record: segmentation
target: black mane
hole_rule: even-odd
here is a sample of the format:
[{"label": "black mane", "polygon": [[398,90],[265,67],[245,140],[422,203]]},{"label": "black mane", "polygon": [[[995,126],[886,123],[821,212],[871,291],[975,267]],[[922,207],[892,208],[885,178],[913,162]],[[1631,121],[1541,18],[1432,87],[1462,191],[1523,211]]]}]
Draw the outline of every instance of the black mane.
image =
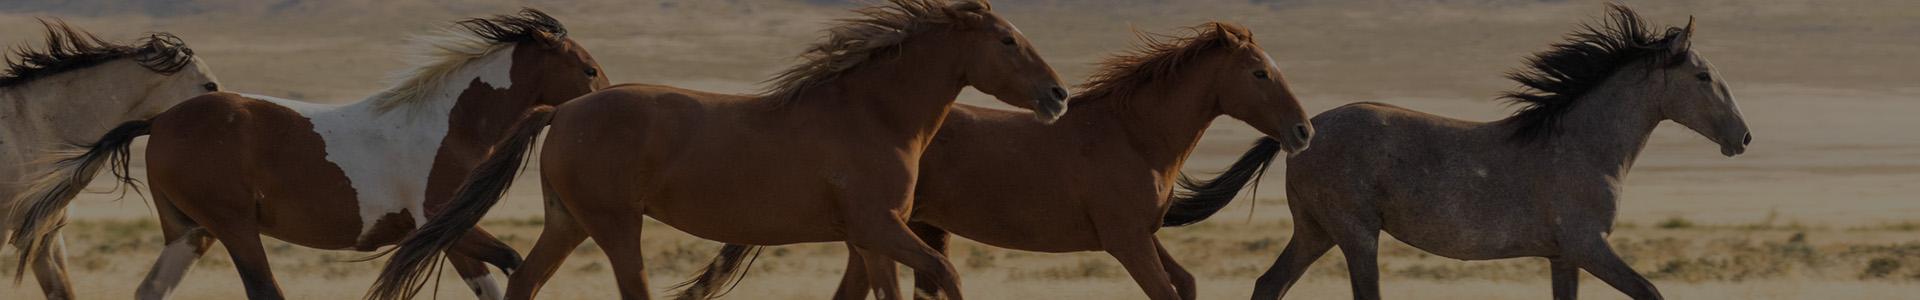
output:
[{"label": "black mane", "polygon": [[1539,140],[1553,136],[1559,119],[1566,114],[1579,98],[1601,84],[1621,68],[1639,60],[1668,52],[1673,45],[1667,43],[1679,30],[1673,29],[1662,35],[1655,35],[1648,29],[1639,15],[1628,7],[1610,3],[1610,14],[1603,25],[1582,24],[1580,30],[1571,34],[1563,41],[1552,45],[1550,50],[1536,54],[1526,61],[1529,68],[1508,73],[1507,77],[1520,83],[1523,89],[1504,93],[1501,98],[1522,107],[1508,120],[1520,125],[1511,139],[1524,142]]},{"label": "black mane", "polygon": [[0,74],[0,87],[12,87],[37,79],[72,70],[89,67],[113,60],[130,57],[148,69],[161,74],[171,74],[184,68],[192,61],[193,52],[180,38],[168,33],[153,33],[132,45],[116,44],[104,41],[85,31],[74,28],[59,20],[51,21],[41,20],[42,25],[46,28],[45,49],[37,50],[27,47],[14,48],[13,56],[6,59],[6,70]]}]

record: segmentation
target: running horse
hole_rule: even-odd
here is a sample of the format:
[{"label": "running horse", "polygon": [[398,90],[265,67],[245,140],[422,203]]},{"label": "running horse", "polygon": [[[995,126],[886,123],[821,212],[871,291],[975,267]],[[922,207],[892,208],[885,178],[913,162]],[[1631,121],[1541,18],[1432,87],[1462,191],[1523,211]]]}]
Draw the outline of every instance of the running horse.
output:
[{"label": "running horse", "polygon": [[[0,102],[0,150],[0,173],[0,218],[12,215],[13,201],[21,192],[21,183],[51,170],[51,166],[34,160],[49,153],[72,150],[100,136],[123,122],[148,119],[184,100],[203,93],[219,90],[219,84],[210,70],[181,39],[167,33],[153,33],[131,44],[111,43],[57,20],[41,22],[45,29],[45,49],[17,48],[0,77]],[[65,271],[65,246],[57,228],[64,218],[64,211],[49,216],[55,224],[37,246],[42,254],[19,267],[31,268],[47,299],[72,299],[75,295]],[[11,230],[11,222],[0,222],[0,234]],[[16,248],[25,254],[29,247],[23,243],[15,243]]]},{"label": "running horse", "polygon": [[[593,93],[556,108],[540,160],[546,211],[545,226],[523,269],[511,275],[508,299],[530,299],[581,241],[591,236],[609,258],[623,299],[650,299],[640,248],[643,215],[696,236],[729,243],[761,245],[843,241],[862,252],[872,266],[892,267],[895,260],[922,271],[958,299],[958,285],[951,263],[913,234],[905,223],[918,170],[917,164],[960,90],[969,85],[1012,105],[1034,109],[1031,115],[1043,122],[1058,118],[1065,109],[1066,90],[1018,29],[994,13],[986,2],[950,2],[942,0],[892,0],[887,4],[859,9],[862,18],[848,19],[828,30],[828,39],[808,49],[805,62],[780,73],[764,95],[719,94],[658,85],[626,84]],[[423,282],[434,256],[475,224],[501,197],[522,159],[511,154],[527,152],[536,130],[497,147],[496,154],[464,186],[451,207],[404,241],[368,296],[382,299],[411,297]],[[1036,156],[1028,161],[1043,162],[1061,157]]]},{"label": "running horse", "polygon": [[[1554,299],[1575,299],[1581,269],[1635,299],[1662,299],[1655,287],[1626,264],[1607,244],[1627,173],[1659,122],[1673,120],[1719,144],[1722,155],[1741,155],[1753,139],[1722,77],[1702,55],[1692,49],[1693,23],[1654,35],[1632,9],[1612,4],[1605,25],[1587,26],[1529,60],[1529,68],[1507,76],[1527,87],[1504,96],[1523,107],[1507,119],[1483,123],[1448,118],[1377,103],[1353,103],[1318,115],[1312,120],[1328,138],[1314,141],[1314,150],[1300,152],[1286,161],[1287,192],[1294,225],[1292,238],[1271,268],[1258,279],[1253,299],[1275,299],[1285,294],[1316,259],[1336,245],[1345,254],[1355,299],[1378,299],[1377,233],[1386,231],[1402,242],[1437,255],[1466,261],[1535,256],[1549,258]],[[1204,192],[1185,200],[1211,203],[1169,213],[1167,223],[1190,223],[1203,219],[1228,201],[1248,177],[1189,187]],[[1262,143],[1247,156],[1273,158],[1270,144]],[[1237,165],[1242,171],[1265,163]]]},{"label": "running horse", "polygon": [[[31,189],[18,239],[41,241],[55,219],[51,218],[100,167],[111,168],[117,178],[126,178],[127,146],[133,137],[151,135],[147,149],[148,173],[154,202],[168,243],[138,291],[139,299],[164,298],[215,239],[226,246],[251,299],[282,299],[260,242],[261,233],[305,247],[367,251],[397,242],[448,200],[463,179],[510,130],[551,111],[551,107],[607,85],[597,65],[585,49],[567,37],[563,25],[543,12],[529,9],[516,14],[464,20],[441,36],[423,37],[424,62],[399,75],[397,85],[357,103],[334,106],[237,93],[212,93],[192,98],[151,119],[128,122],[109,132],[85,153],[59,163],[58,170]],[[510,272],[520,263],[516,251],[477,229],[461,237],[461,246],[454,248],[453,265],[482,299],[497,299],[501,294],[482,261]]]},{"label": "running horse", "polygon": [[[1075,111],[1052,126],[1020,117],[1018,112],[962,105],[956,106],[920,163],[922,179],[917,187],[910,228],[933,247],[945,253],[950,233],[995,246],[1041,252],[1105,251],[1117,259],[1151,299],[1193,299],[1196,294],[1194,278],[1177,263],[1155,237],[1179,170],[1213,120],[1224,114],[1257,129],[1291,152],[1305,149],[1314,129],[1274,61],[1254,40],[1250,31],[1232,23],[1208,23],[1189,28],[1191,34],[1162,41],[1141,33],[1142,49],[1107,59],[1070,103]],[[748,246],[728,245],[705,272],[687,285],[689,298],[709,299],[744,267],[740,262],[753,252]],[[869,277],[891,280],[893,267],[863,268],[861,255],[855,250],[835,299],[865,299]],[[940,295],[939,287],[925,276],[916,276],[917,295]],[[1034,162],[1033,157],[1056,158]]]}]

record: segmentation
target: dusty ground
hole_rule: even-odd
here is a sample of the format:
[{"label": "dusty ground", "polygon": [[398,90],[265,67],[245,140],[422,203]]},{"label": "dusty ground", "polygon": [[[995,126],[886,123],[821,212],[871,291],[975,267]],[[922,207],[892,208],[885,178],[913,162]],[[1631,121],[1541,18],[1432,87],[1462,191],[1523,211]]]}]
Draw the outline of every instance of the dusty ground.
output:
[{"label": "dusty ground", "polygon": [[[1696,46],[1729,79],[1757,139],[1746,156],[1724,159],[1710,142],[1672,123],[1657,131],[1629,180],[1615,246],[1671,297],[1732,299],[1905,298],[1920,289],[1920,158],[1919,86],[1905,70],[1920,70],[1920,4],[1892,0],[1755,2],[1692,0],[1631,2],[1657,23],[1680,25],[1689,14],[1699,18]],[[0,42],[15,45],[37,39],[31,17],[59,17],[114,39],[129,39],[144,31],[171,31],[183,37],[211,64],[227,89],[328,102],[351,102],[382,87],[381,75],[398,68],[404,38],[458,17],[507,12],[521,4],[548,9],[600,59],[614,81],[663,83],[721,91],[747,92],[816,35],[825,20],[846,15],[835,1],[640,1],[584,0],[442,2],[438,1],[70,1],[30,1],[0,5]],[[1491,97],[1514,85],[1498,76],[1582,21],[1598,16],[1602,7],[1594,1],[1326,1],[1310,0],[1162,2],[1008,1],[995,7],[1019,26],[1066,79],[1084,78],[1092,62],[1129,44],[1128,27],[1159,32],[1212,19],[1244,23],[1278,61],[1311,112],[1355,101],[1381,101],[1468,119],[1491,120],[1510,112]],[[1285,243],[1289,225],[1279,178],[1269,178],[1254,212],[1244,198],[1207,224],[1161,232],[1175,256],[1200,275],[1204,298],[1244,298],[1255,278]],[[1040,254],[961,243],[953,251],[969,295],[982,298],[1138,298],[1138,290],[1112,260],[1099,253]],[[88,298],[126,298],[161,247],[147,205],[138,197],[116,202],[106,195],[88,195],[78,203],[71,231],[75,277]],[[1387,297],[1403,299],[1538,299],[1547,295],[1545,262],[1534,258],[1465,263],[1431,256],[1390,241],[1382,259]],[[840,245],[815,244],[772,249],[734,295],[735,299],[813,299],[828,296],[844,264]],[[280,281],[295,298],[353,298],[368,285],[377,264],[338,262],[363,255],[282,245],[270,246]],[[718,245],[654,224],[647,235],[649,267],[657,292],[701,264]],[[562,299],[611,297],[611,277],[597,248],[584,246],[543,295]],[[524,251],[538,233],[534,184],[521,184],[487,224]],[[1224,117],[1210,132],[1188,167],[1199,173],[1223,168],[1254,136],[1253,130]],[[184,299],[231,298],[242,293],[222,251],[204,258],[177,295]],[[1318,263],[1295,295],[1314,299],[1347,297],[1344,264],[1333,254]],[[0,288],[0,299],[37,299],[30,284]],[[1621,296],[1589,277],[1582,293],[1603,300]],[[444,297],[466,298],[457,280],[446,280]],[[979,94],[967,94],[965,103],[993,103]]]}]

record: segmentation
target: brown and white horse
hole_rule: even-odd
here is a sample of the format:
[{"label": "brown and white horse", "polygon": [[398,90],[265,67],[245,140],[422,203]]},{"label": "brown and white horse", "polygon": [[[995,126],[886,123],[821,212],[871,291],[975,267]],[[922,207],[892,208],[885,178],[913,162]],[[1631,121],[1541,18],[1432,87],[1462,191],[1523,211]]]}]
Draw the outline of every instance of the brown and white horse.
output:
[{"label": "brown and white horse", "polygon": [[[1020,117],[1018,112],[957,105],[921,162],[922,178],[916,191],[911,229],[934,248],[945,252],[950,232],[999,247],[1046,252],[1105,251],[1117,259],[1151,299],[1191,299],[1196,295],[1194,279],[1164,250],[1156,236],[1183,163],[1212,121],[1223,114],[1244,121],[1291,151],[1306,148],[1313,128],[1271,57],[1253,41],[1251,32],[1234,24],[1210,23],[1190,28],[1192,35],[1161,41],[1142,34],[1143,49],[1110,58],[1071,102],[1075,111],[1051,126]],[[702,275],[689,283],[685,295],[708,299],[746,267],[741,263],[753,250],[730,244]],[[870,277],[891,283],[893,267],[865,268],[856,250],[835,299],[865,299]],[[917,295],[940,295],[939,287],[927,280],[916,280]],[[1044,161],[1034,161],[1033,157],[1053,157]]]},{"label": "brown and white horse", "polygon": [[[590,94],[556,109],[540,163],[547,200],[545,228],[523,269],[511,275],[509,299],[530,299],[576,247],[591,236],[610,258],[623,299],[650,299],[640,252],[642,218],[646,215],[694,235],[722,242],[759,245],[843,241],[862,252],[872,266],[892,267],[895,260],[927,273],[956,299],[960,290],[949,261],[913,235],[905,223],[921,157],[959,92],[969,85],[1012,105],[1033,108],[1034,117],[1051,121],[1064,111],[1066,94],[1054,73],[1013,25],[992,12],[986,3],[931,0],[892,0],[890,4],[858,10],[865,16],[833,27],[826,42],[809,47],[809,61],[787,70],[774,80],[771,93],[756,96],[719,94],[655,85],[623,85]],[[402,243],[370,295],[375,298],[405,298],[413,295],[436,253],[470,228],[499,198],[520,162],[511,155],[525,152],[533,138],[524,135],[507,144],[469,180],[451,207]],[[1028,158],[1036,162],[1060,158],[1042,156]]]},{"label": "brown and white horse", "polygon": [[[13,201],[25,187],[22,183],[51,171],[51,166],[35,160],[51,153],[74,150],[95,139],[123,122],[147,119],[192,96],[218,90],[219,86],[208,67],[178,37],[165,33],[154,33],[132,44],[109,43],[59,21],[44,22],[46,39],[44,49],[18,48],[0,80],[0,141],[0,183],[0,217],[12,216]],[[64,268],[65,249],[56,225],[38,245],[41,254],[19,267],[31,267],[47,299],[69,299],[75,297]],[[0,223],[0,233],[10,231],[12,222]],[[65,215],[57,212],[52,217],[57,225]],[[19,242],[16,246],[24,254],[29,247]]]},{"label": "brown and white horse", "polygon": [[[164,298],[214,239],[226,245],[251,299],[282,299],[259,240],[261,233],[307,247],[368,251],[397,242],[441,205],[494,144],[526,119],[545,114],[553,106],[607,85],[596,63],[584,48],[565,36],[566,30],[556,19],[531,8],[517,14],[461,21],[448,34],[425,39],[426,61],[401,75],[399,84],[356,104],[326,105],[235,93],[212,93],[190,99],[149,120],[129,122],[107,134],[88,153],[61,163],[62,170],[35,185],[18,238],[37,241],[52,223],[46,212],[57,211],[102,164],[123,171],[128,143],[136,136],[149,135],[148,176],[168,244],[139,290],[139,298]],[[518,254],[483,231],[471,231],[454,250],[454,265],[482,299],[500,297],[481,260],[508,271],[518,267]]]}]

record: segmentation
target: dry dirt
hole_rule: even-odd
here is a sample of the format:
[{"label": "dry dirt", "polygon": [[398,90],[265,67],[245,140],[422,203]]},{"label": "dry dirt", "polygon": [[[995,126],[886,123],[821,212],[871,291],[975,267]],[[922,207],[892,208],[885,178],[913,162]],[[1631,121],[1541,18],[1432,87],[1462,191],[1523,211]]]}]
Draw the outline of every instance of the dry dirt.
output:
[{"label": "dry dirt", "polygon": [[[1920,70],[1920,4],[1893,0],[1825,1],[1630,1],[1656,24],[1682,25],[1689,15],[1699,18],[1695,45],[1729,80],[1757,140],[1745,156],[1724,159],[1711,142],[1671,122],[1659,128],[1628,180],[1615,247],[1672,298],[1698,299],[1910,298],[1920,290],[1920,149],[1919,86],[1905,70]],[[616,0],[476,1],[261,1],[215,0],[66,1],[28,0],[0,6],[0,41],[14,46],[37,40],[34,17],[59,17],[112,39],[125,40],[151,30],[182,35],[212,66],[227,89],[326,102],[351,102],[383,87],[382,75],[403,65],[404,40],[455,18],[507,12],[520,5],[543,8],[560,18],[602,63],[613,82],[647,82],[744,93],[782,66],[832,18],[848,16],[839,0],[633,1]],[[1129,28],[1160,32],[1213,19],[1244,23],[1279,62],[1310,112],[1356,101],[1381,101],[1467,119],[1493,120],[1511,111],[1492,97],[1515,85],[1499,76],[1602,9],[1600,2],[1495,0],[1047,1],[1008,1],[994,8],[1017,24],[1068,81],[1084,78],[1093,62],[1130,44]],[[1203,298],[1240,298],[1285,243],[1290,227],[1278,177],[1268,178],[1255,207],[1244,197],[1207,224],[1161,231],[1172,253],[1200,277]],[[1117,264],[1101,253],[1048,254],[998,249],[962,241],[952,251],[967,293],[977,298],[1113,299],[1143,297]],[[162,247],[145,200],[90,194],[78,202],[68,238],[79,291],[87,298],[126,298]],[[1399,299],[1536,299],[1548,296],[1545,263],[1540,258],[1466,262],[1438,258],[1389,240],[1381,258],[1386,296]],[[846,255],[837,243],[770,248],[733,299],[816,299],[831,294]],[[279,280],[294,299],[357,298],[369,283],[378,264],[342,262],[365,254],[312,250],[277,242],[269,246]],[[653,222],[647,229],[649,270],[658,296],[709,257],[718,246]],[[597,247],[583,246],[542,296],[560,299],[612,298],[611,276]],[[524,252],[538,233],[537,185],[523,180],[486,224]],[[1237,156],[1257,134],[1235,120],[1221,118],[1187,165],[1193,173],[1217,171]],[[182,299],[236,299],[243,294],[222,249],[203,258],[176,295]],[[1348,297],[1344,264],[1337,254],[1321,259],[1294,295],[1310,299]],[[0,299],[38,299],[31,282],[0,288]],[[1581,293],[1591,299],[1623,297],[1589,276]],[[444,280],[441,295],[462,300],[468,294],[458,280]],[[995,105],[994,100],[970,91],[962,102]]]}]

